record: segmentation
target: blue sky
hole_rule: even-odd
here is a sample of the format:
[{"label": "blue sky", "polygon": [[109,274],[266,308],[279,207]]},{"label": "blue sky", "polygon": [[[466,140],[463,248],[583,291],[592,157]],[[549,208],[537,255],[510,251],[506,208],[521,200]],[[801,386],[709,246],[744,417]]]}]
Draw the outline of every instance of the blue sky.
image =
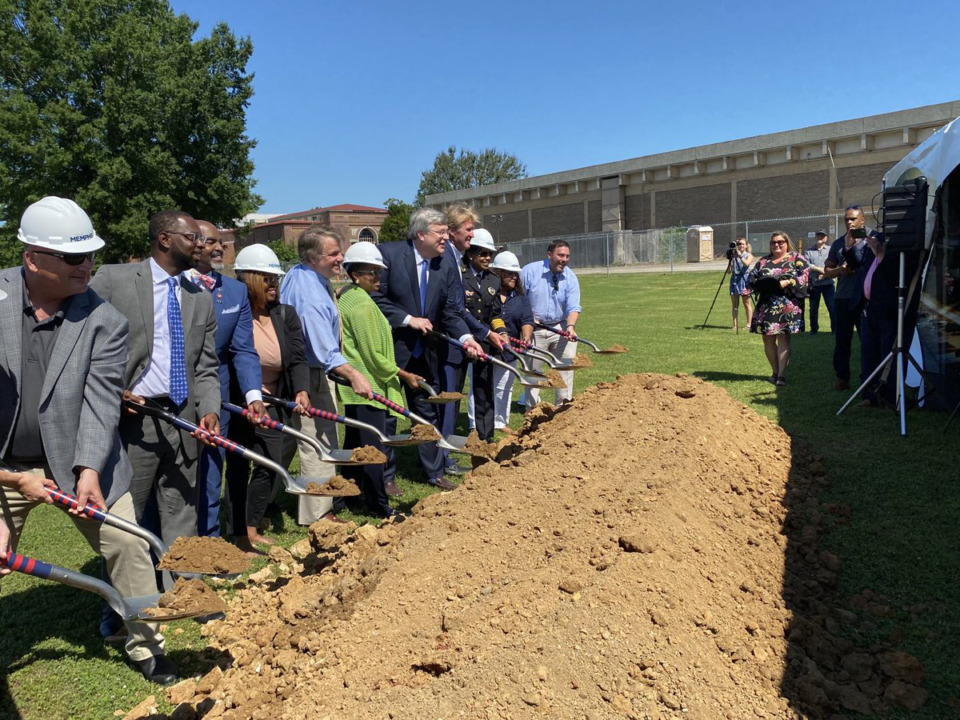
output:
[{"label": "blue sky", "polygon": [[651,2],[495,0],[472,4],[359,0],[339,3],[298,0],[171,0],[175,10],[196,20],[203,35],[219,20],[253,41],[254,96],[248,114],[248,133],[259,142],[253,156],[263,212],[280,213],[342,203],[382,206],[388,197],[412,201],[422,173],[450,145],[475,150],[493,147],[516,154],[535,175],[710,143],[960,99],[960,2],[776,3],[765,2]]}]

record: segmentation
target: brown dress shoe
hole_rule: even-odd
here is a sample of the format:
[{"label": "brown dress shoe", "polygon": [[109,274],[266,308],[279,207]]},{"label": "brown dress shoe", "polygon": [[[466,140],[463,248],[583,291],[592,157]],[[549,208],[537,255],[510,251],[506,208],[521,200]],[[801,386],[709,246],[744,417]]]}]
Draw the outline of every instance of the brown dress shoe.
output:
[{"label": "brown dress shoe", "polygon": [[395,482],[392,482],[385,484],[385,491],[388,496],[393,497],[400,497],[403,495],[403,491],[399,488]]},{"label": "brown dress shoe", "polygon": [[845,391],[850,389],[849,381],[838,378],[835,383],[834,388],[835,391]]},{"label": "brown dress shoe", "polygon": [[442,477],[441,478],[429,480],[428,483],[433,486],[443,490],[454,490],[459,486]]},{"label": "brown dress shoe", "polygon": [[342,519],[338,517],[331,511],[321,517],[320,519],[336,523],[346,523],[347,521]]}]

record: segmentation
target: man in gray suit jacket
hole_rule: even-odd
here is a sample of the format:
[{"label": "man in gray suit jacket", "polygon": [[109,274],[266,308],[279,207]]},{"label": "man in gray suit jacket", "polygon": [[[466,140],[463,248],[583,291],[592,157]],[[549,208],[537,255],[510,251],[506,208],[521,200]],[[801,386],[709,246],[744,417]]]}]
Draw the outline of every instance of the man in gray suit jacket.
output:
[{"label": "man in gray suit jacket", "polygon": [[[102,266],[91,282],[91,287],[129,320],[129,353],[124,372],[124,397],[142,403],[145,398],[213,433],[219,432],[220,384],[215,344],[216,321],[210,295],[180,275],[197,264],[203,236],[194,218],[180,211],[163,211],[150,218],[151,257],[140,263]],[[199,453],[197,438],[162,421],[125,410],[120,419],[120,434],[134,469],[131,490],[138,519],[144,527],[154,528],[169,545],[178,537],[197,535],[197,461]]]},{"label": "man in gray suit jacket", "polygon": [[[25,211],[18,236],[24,245],[23,266],[0,271],[0,338],[0,398],[0,511],[11,532],[11,548],[15,549],[28,513],[39,504],[52,502],[47,489],[56,487],[78,496],[81,507],[90,503],[132,522],[135,518],[130,491],[131,467],[118,433],[123,366],[127,357],[127,322],[119,312],[88,289],[95,252],[105,244],[96,235],[85,212],[70,200],[47,196]],[[75,525],[96,551],[102,552],[112,582],[122,596],[140,596],[156,592],[155,576],[146,541],[115,528],[75,517]],[[125,648],[130,659],[147,678],[165,684],[176,680],[176,669],[163,654],[163,639],[154,625],[130,624]]]}]

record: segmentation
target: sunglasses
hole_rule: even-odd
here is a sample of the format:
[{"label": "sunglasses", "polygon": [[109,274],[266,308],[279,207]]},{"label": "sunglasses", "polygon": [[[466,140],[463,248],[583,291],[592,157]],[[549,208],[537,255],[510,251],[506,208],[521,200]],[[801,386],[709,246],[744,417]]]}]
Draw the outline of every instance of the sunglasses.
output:
[{"label": "sunglasses", "polygon": [[559,288],[559,282],[558,277],[554,275],[554,276],[551,277],[551,281],[552,287],[553,292],[558,292]]},{"label": "sunglasses", "polygon": [[776,241],[771,241],[770,244],[771,246],[776,245],[787,245],[787,242],[783,240],[774,240]]},{"label": "sunglasses", "polygon": [[77,266],[81,265],[86,261],[94,262],[96,255],[96,251],[92,252],[79,254],[73,253],[62,253],[40,250],[33,250],[37,254],[41,254],[56,257],[68,265],[73,266]]},{"label": "sunglasses", "polygon": [[477,256],[482,258],[493,257],[494,253],[490,251],[486,250],[478,250],[476,253]]}]

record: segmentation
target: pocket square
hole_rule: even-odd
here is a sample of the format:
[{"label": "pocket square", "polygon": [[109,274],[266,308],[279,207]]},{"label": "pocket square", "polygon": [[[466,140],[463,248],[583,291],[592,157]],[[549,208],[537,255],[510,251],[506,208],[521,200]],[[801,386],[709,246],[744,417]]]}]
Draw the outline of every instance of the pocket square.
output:
[{"label": "pocket square", "polygon": [[220,314],[230,314],[239,312],[240,305],[239,303],[235,305],[224,309]]}]

